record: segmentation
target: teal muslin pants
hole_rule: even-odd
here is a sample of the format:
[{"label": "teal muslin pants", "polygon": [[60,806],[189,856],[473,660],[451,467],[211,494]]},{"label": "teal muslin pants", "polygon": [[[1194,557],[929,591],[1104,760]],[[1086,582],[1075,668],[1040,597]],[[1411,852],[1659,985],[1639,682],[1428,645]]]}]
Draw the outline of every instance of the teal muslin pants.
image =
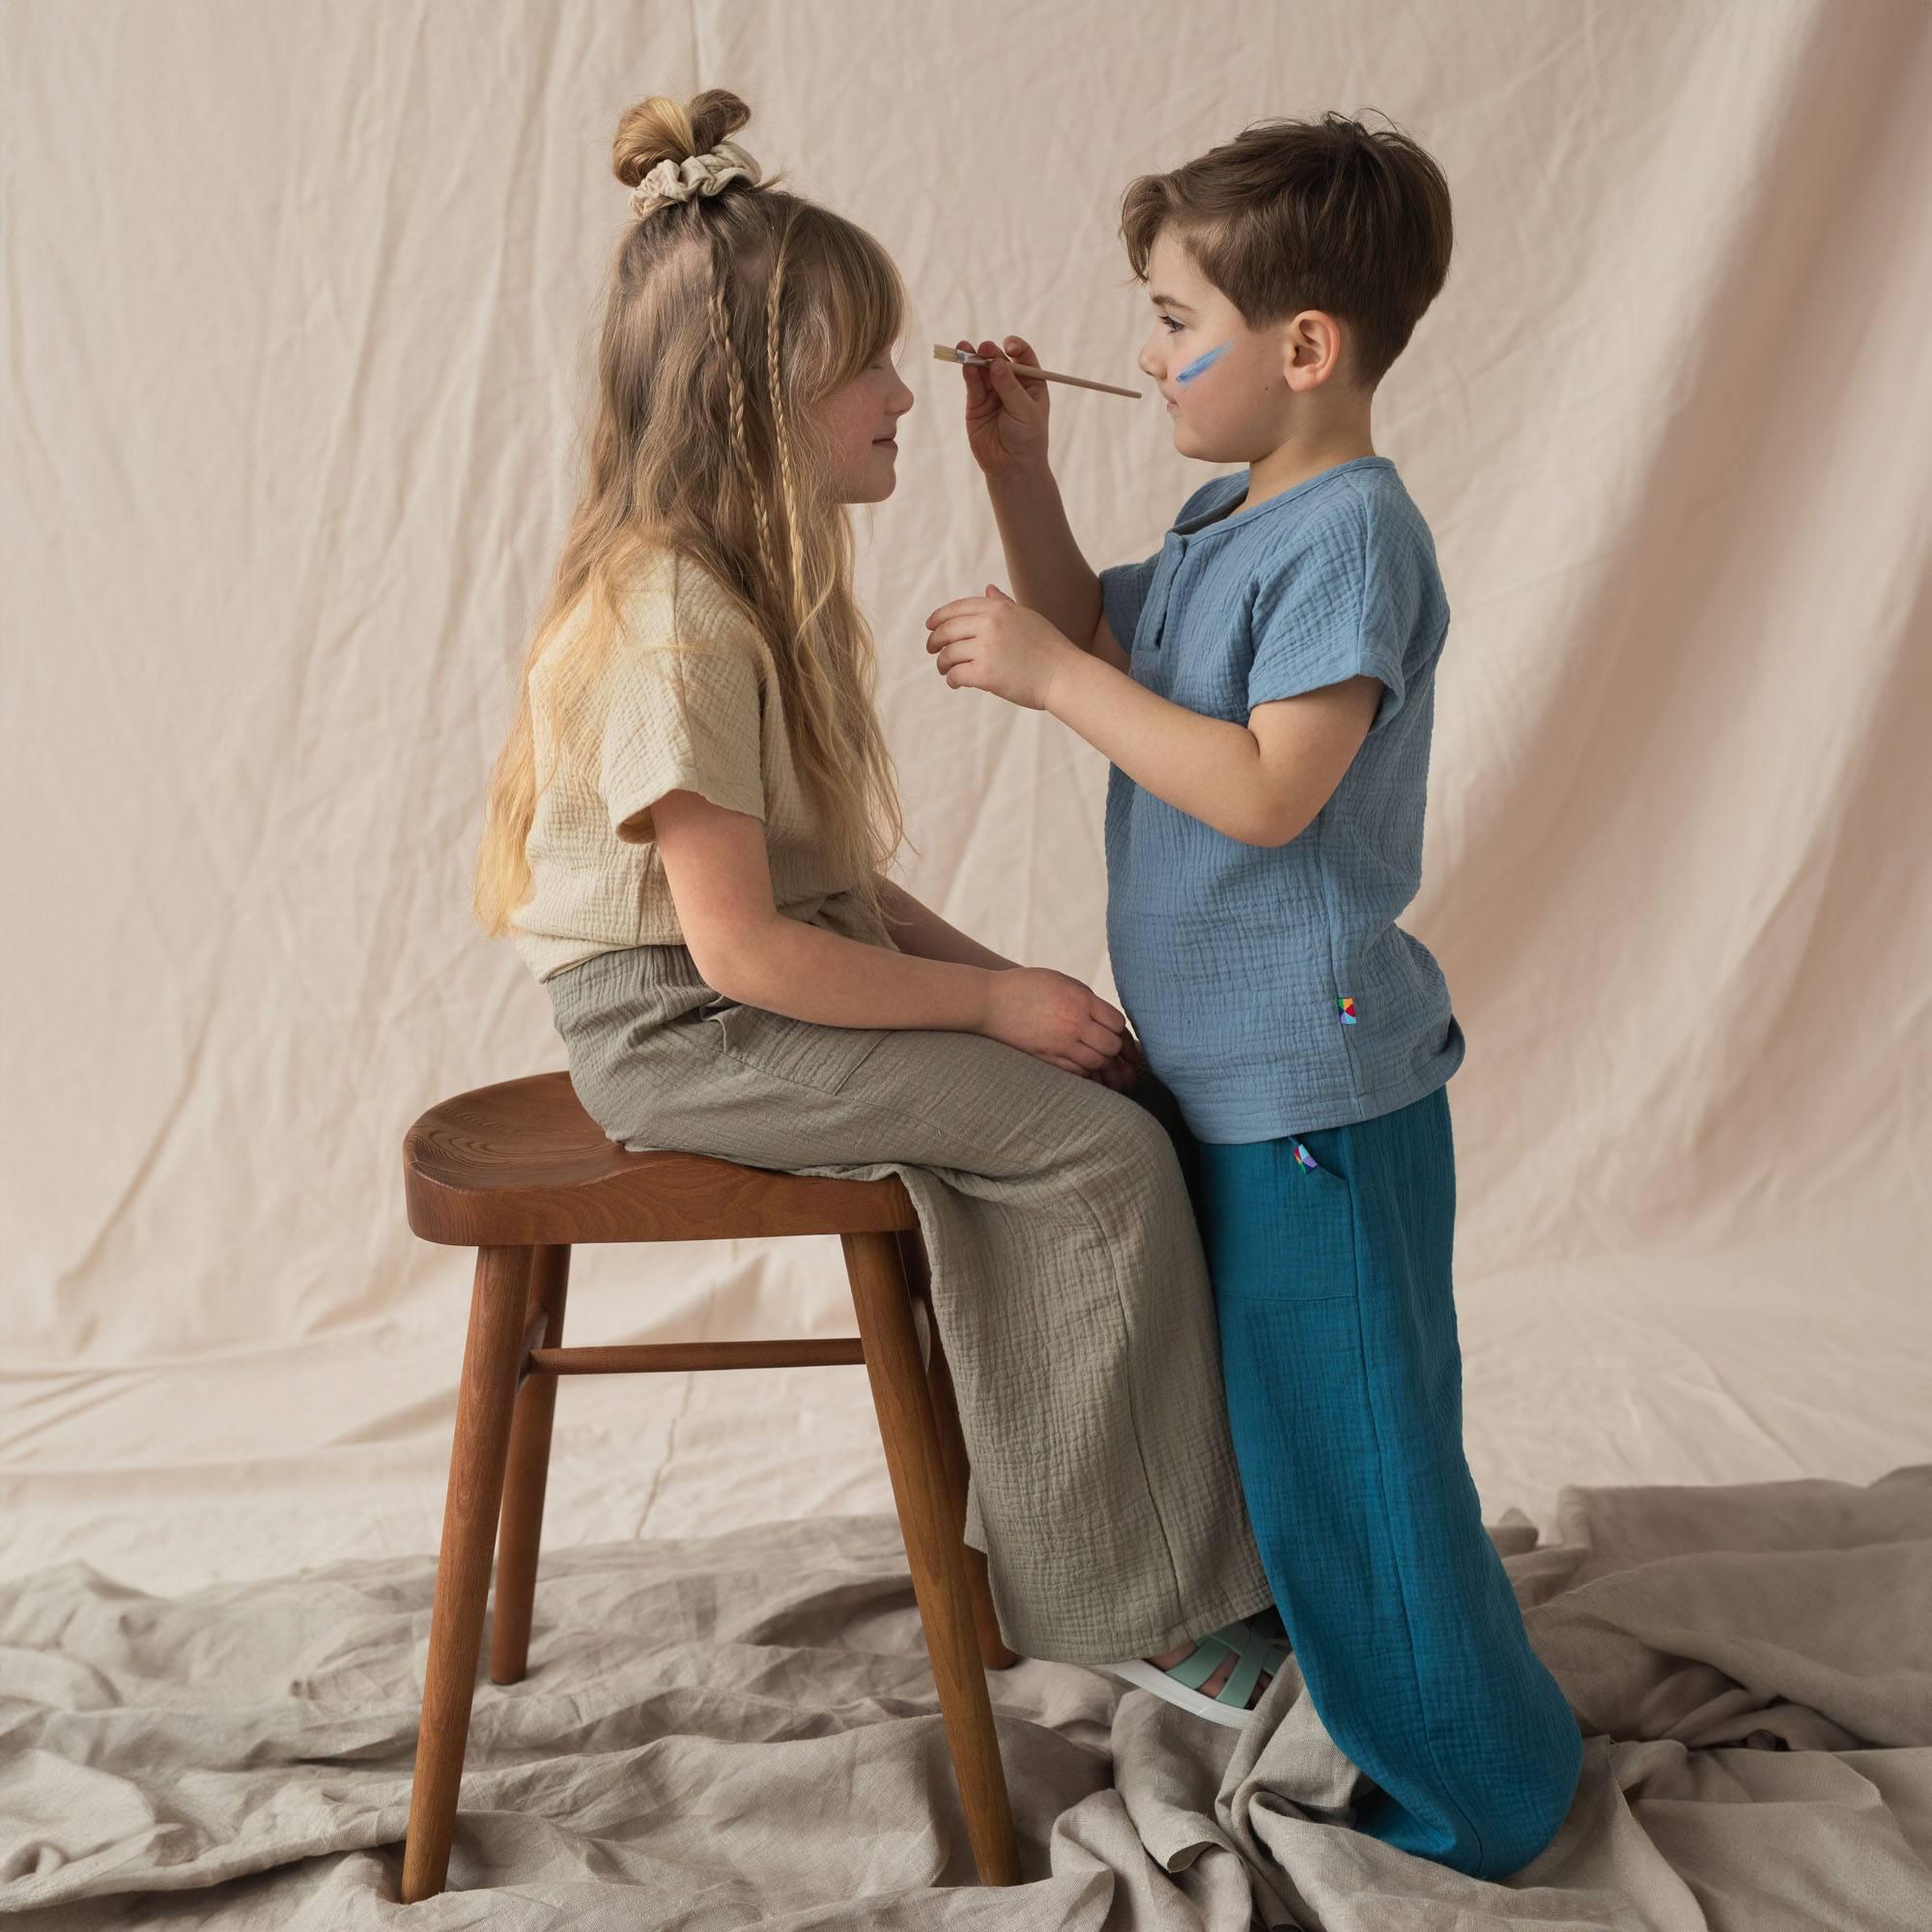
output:
[{"label": "teal muslin pants", "polygon": [[1264,1565],[1314,1706],[1335,1743],[1377,1787],[1356,1812],[1358,1830],[1463,1872],[1494,1879],[1519,1869],[1546,1847],[1568,1811],[1581,1768],[1581,1733],[1558,1686],[1532,1650],[1504,1568],[1485,1529],[1463,1448],[1460,1348],[1451,1288],[1456,1173],[1445,1087],[1410,1104],[1361,1122],[1238,1146],[1179,1140],[1214,1290],[1235,1451]]}]

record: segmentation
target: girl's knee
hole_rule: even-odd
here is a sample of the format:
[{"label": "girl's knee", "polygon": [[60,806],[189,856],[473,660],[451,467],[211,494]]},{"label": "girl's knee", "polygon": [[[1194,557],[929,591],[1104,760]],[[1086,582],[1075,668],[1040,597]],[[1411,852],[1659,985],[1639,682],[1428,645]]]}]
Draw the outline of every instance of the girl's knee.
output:
[{"label": "girl's knee", "polygon": [[1100,1089],[1115,1105],[1107,1110],[1103,1159],[1120,1179],[1151,1201],[1186,1208],[1186,1191],[1178,1152],[1168,1129],[1156,1116],[1124,1095]]}]

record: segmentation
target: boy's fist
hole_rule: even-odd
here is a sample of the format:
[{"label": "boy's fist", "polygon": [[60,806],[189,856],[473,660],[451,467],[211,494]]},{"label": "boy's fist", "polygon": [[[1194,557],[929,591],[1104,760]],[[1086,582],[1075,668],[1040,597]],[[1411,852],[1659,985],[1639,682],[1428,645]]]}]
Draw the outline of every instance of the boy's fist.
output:
[{"label": "boy's fist", "polygon": [[1007,358],[1037,368],[1038,356],[1021,338],[1008,337],[1004,346],[987,339],[977,346],[961,338],[956,348],[991,358],[990,368],[960,364],[966,386],[965,419],[970,447],[979,465],[989,479],[1046,465],[1048,444],[1049,384],[1014,376]]}]

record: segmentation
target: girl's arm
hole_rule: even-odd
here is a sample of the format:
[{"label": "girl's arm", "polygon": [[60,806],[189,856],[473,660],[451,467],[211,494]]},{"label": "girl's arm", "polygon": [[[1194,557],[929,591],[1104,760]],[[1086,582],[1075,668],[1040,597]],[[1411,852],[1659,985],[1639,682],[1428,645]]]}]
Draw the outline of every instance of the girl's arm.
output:
[{"label": "girl's arm", "polygon": [[[983,966],[995,972],[1019,970],[1017,964],[990,951],[951,925],[892,880],[881,877],[880,884],[895,940],[903,952],[929,958],[952,959]],[[1094,1077],[1119,1092],[1132,1087],[1146,1062],[1139,1042],[1129,1028],[1123,1034],[1121,1054],[1097,1069]]]},{"label": "girl's arm", "polygon": [[895,941],[902,952],[923,958],[949,961],[981,967],[994,972],[1011,970],[1017,963],[996,953],[958,930],[890,879],[881,879],[881,895]]},{"label": "girl's arm", "polygon": [[684,941],[705,983],[740,1003],[811,1023],[859,1028],[952,1030],[981,1033],[1077,1073],[1092,1073],[1119,1057],[1125,1015],[1072,977],[1039,967],[1000,970],[949,958],[928,958],[857,941],[781,915],[775,906],[762,823],[754,816],[719,806],[693,790],[674,790],[654,801],[650,814]]}]

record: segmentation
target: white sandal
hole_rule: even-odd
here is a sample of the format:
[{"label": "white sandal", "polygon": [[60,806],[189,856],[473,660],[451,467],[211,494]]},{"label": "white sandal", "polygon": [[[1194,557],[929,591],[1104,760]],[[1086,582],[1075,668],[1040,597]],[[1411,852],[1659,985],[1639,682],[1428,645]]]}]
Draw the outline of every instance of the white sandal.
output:
[{"label": "white sandal", "polygon": [[[1252,1619],[1239,1619],[1199,1639],[1189,1656],[1165,1670],[1141,1657],[1095,1667],[1149,1690],[1172,1704],[1228,1727],[1242,1728],[1252,1714],[1247,1705],[1262,1675],[1276,1676],[1292,1653],[1290,1644],[1267,1634],[1266,1624],[1281,1621],[1264,1610]],[[1199,1690],[1229,1657],[1236,1660],[1226,1682],[1213,1698]]]}]

